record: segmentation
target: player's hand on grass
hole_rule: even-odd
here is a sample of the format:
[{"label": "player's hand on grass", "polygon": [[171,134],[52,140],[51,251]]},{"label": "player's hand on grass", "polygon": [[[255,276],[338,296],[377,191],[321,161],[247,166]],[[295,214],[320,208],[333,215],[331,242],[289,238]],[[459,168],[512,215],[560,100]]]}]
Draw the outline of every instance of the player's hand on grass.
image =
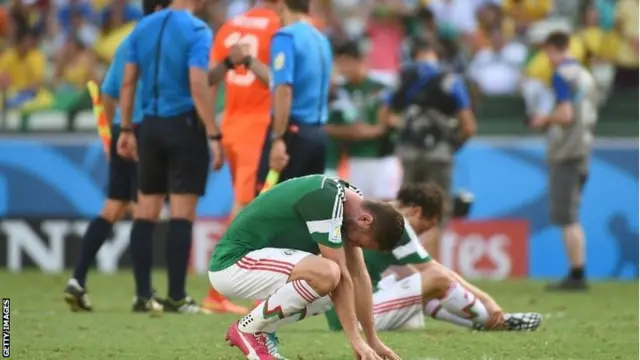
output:
[{"label": "player's hand on grass", "polygon": [[287,154],[287,150],[285,142],[281,139],[277,139],[272,142],[271,147],[269,158],[269,165],[271,169],[277,172],[281,172],[287,166],[289,159],[289,155]]},{"label": "player's hand on grass", "polygon": [[211,149],[212,157],[212,168],[216,171],[221,169],[224,163],[224,152],[220,140],[210,140],[209,143]]},{"label": "player's hand on grass", "polygon": [[122,132],[119,136],[117,146],[117,150],[119,155],[125,158],[135,160],[137,161],[137,144],[136,139],[132,132]]},{"label": "player's hand on grass", "polygon": [[355,357],[358,360],[383,360],[376,352],[376,351],[369,346],[365,341],[361,341],[358,344],[352,344]]},{"label": "player's hand on grass", "polygon": [[376,339],[370,342],[371,348],[376,352],[378,356],[384,360],[401,360],[401,358],[396,354],[379,339]]}]

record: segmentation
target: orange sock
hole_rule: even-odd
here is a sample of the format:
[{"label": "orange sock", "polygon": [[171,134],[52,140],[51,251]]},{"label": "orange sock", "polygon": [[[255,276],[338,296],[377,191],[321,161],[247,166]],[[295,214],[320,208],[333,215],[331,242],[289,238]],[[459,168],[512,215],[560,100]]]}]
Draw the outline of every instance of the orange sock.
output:
[{"label": "orange sock", "polygon": [[219,302],[225,300],[225,297],[212,288],[211,287],[208,293],[208,297],[211,299]]}]

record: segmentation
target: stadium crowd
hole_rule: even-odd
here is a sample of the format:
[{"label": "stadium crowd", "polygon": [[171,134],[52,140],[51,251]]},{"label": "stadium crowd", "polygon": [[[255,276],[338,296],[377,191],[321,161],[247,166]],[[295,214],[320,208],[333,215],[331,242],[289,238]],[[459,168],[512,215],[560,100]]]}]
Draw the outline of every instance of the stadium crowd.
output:
[{"label": "stadium crowd", "polygon": [[[356,39],[365,51],[368,68],[382,79],[392,83],[398,70],[408,55],[408,44],[412,38],[427,38],[438,46],[443,65],[467,75],[477,91],[487,96],[519,94],[523,75],[549,82],[552,71],[549,59],[537,48],[551,30],[565,30],[572,33],[571,49],[574,56],[591,68],[604,100],[612,87],[638,89],[638,0],[554,1],[550,0],[317,0],[312,3],[312,11],[316,24],[335,42]],[[90,109],[91,103],[85,85],[88,80],[100,80],[119,43],[132,29],[142,14],[139,3],[125,0],[11,0],[0,9],[0,85],[3,95],[3,113],[19,113],[23,120],[27,115],[52,109],[68,114],[66,128],[72,130],[74,117],[80,111]],[[215,31],[225,19],[241,12],[251,6],[251,0],[211,0],[203,16]]]}]

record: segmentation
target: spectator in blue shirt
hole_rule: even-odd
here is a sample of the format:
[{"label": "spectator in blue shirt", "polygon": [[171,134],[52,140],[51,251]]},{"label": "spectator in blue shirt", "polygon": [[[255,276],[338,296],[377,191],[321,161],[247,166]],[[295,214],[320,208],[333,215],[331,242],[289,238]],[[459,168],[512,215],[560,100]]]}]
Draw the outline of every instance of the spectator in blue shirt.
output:
[{"label": "spectator in blue shirt", "polygon": [[[170,7],[142,19],[129,37],[125,72],[121,92],[122,120],[118,151],[122,156],[138,157],[139,198],[131,234],[131,251],[138,299],[152,299],[150,278],[151,264],[148,250],[152,245],[153,232],[167,193],[170,199],[171,217],[167,238],[168,297],[163,304],[165,311],[184,313],[200,312],[200,307],[186,293],[185,285],[195,211],[199,197],[205,194],[209,165],[209,147],[212,151],[214,168],[219,169],[223,163],[221,142],[222,136],[215,123],[213,104],[210,94],[207,75],[212,37],[212,32],[208,25],[192,14],[203,4],[201,0],[174,0]],[[140,95],[143,117],[139,131],[139,148],[131,130],[134,100],[138,79],[140,79]]]},{"label": "spectator in blue shirt", "polygon": [[272,37],[270,63],[271,71],[273,120],[270,131],[265,141],[259,172],[258,183],[264,182],[269,168],[280,173],[280,181],[299,176],[324,173],[327,140],[323,125],[327,122],[328,110],[328,97],[332,67],[331,47],[328,39],[309,22],[309,0],[285,0],[280,4],[283,27]]}]

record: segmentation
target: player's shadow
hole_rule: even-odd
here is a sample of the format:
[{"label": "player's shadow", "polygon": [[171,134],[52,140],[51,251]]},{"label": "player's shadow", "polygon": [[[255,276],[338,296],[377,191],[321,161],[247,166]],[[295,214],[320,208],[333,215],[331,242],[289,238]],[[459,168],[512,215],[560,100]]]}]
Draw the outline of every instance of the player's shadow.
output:
[{"label": "player's shadow", "polygon": [[633,266],[635,273],[635,277],[638,278],[639,274],[639,261],[638,257],[639,245],[638,233],[631,229],[627,220],[622,214],[617,213],[609,219],[609,230],[618,245],[618,258],[615,266],[611,274],[612,277],[617,277],[621,276],[625,266],[629,265]]}]

